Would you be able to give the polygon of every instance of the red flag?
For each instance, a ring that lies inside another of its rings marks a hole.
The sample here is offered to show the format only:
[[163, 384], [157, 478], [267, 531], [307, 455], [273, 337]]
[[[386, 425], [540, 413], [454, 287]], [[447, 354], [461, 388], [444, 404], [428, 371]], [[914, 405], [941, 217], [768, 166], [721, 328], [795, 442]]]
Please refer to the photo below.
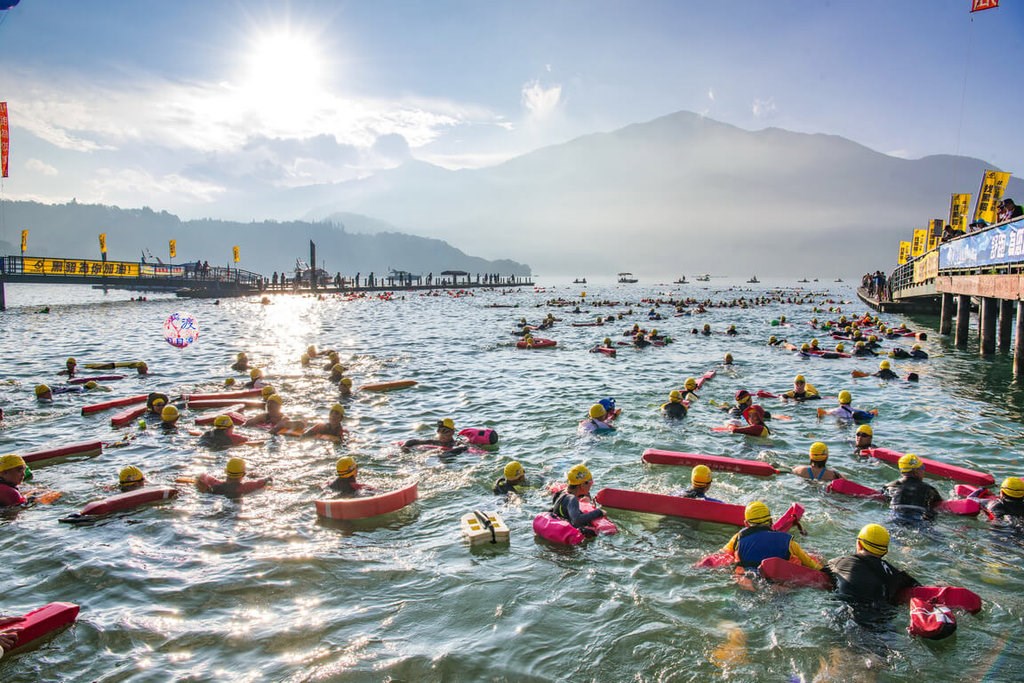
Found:
[[8, 121], [7, 102], [0, 102], [0, 177], [4, 178], [8, 177], [9, 130]]
[[972, 0], [972, 7], [971, 12], [981, 11], [998, 7], [999, 3], [999, 0]]

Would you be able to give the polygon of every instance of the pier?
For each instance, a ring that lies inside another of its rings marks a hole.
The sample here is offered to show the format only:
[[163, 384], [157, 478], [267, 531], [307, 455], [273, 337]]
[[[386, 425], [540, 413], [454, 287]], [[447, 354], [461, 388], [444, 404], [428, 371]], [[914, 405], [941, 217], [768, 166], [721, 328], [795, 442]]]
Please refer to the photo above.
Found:
[[937, 312], [940, 318], [939, 331], [943, 336], [953, 334], [955, 348], [967, 350], [973, 302], [977, 302], [979, 339], [979, 353], [983, 356], [1009, 351], [1012, 345], [1014, 375], [1019, 381], [1024, 379], [1024, 218], [1017, 218], [950, 240], [896, 268], [889, 277], [888, 289], [891, 294], [887, 301], [878, 301], [859, 290], [859, 297], [875, 309], [886, 312]]

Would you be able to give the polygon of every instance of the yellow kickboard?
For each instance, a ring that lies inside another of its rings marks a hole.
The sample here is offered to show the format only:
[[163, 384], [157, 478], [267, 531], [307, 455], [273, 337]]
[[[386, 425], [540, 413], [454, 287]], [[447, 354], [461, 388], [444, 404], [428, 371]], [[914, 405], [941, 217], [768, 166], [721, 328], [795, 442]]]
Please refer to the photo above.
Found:
[[[501, 518], [497, 513], [480, 511], [468, 513], [460, 519], [460, 526], [463, 537], [467, 539], [473, 545], [488, 543], [508, 543], [510, 538], [510, 531]], [[481, 521], [481, 516], [489, 522], [490, 528]]]

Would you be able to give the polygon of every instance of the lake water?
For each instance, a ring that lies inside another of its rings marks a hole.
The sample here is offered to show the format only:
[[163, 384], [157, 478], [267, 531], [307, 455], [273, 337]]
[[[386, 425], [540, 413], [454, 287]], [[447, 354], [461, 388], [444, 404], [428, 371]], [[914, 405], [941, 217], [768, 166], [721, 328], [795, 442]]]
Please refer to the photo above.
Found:
[[[266, 446], [237, 449], [255, 475], [274, 477], [274, 488], [235, 502], [182, 486], [179, 499], [84, 528], [60, 524], [56, 520], [103, 496], [123, 465], [138, 464], [156, 484], [223, 468], [228, 453], [207, 451], [184, 429], [169, 437], [153, 430], [97, 458], [37, 467], [33, 486], [63, 491], [61, 500], [0, 520], [2, 611], [17, 614], [54, 600], [81, 604], [78, 624], [36, 651], [0, 662], [2, 681], [600, 681], [773, 680], [1020, 680], [1024, 545], [1019, 537], [993, 531], [983, 518], [942, 517], [927, 531], [896, 530], [888, 559], [928, 584], [966, 585], [986, 599], [981, 615], [960, 615], [957, 637], [934, 645], [908, 637], [905, 608], [882, 633], [868, 633], [851, 623], [830, 595], [810, 590], [741, 590], [727, 572], [694, 569], [694, 562], [725, 544], [735, 528], [611, 510], [620, 533], [571, 548], [536, 540], [530, 522], [551, 500], [540, 486], [510, 505], [489, 492], [505, 463], [517, 458], [537, 485], [561, 480], [570, 466], [584, 461], [602, 486], [670, 493], [687, 485], [690, 468], [644, 465], [640, 454], [649, 447], [760, 459], [788, 466], [804, 463], [812, 440], [829, 443], [832, 465], [859, 483], [878, 486], [896, 477], [893, 467], [852, 456], [852, 429], [816, 417], [815, 406], [764, 405], [793, 419], [774, 422], [770, 442], [711, 432], [723, 417], [708, 401], [729, 401], [738, 388], [784, 391], [799, 372], [829, 397], [850, 388], [856, 407], [877, 408], [875, 444], [958, 463], [1003, 477], [1021, 473], [1022, 389], [1011, 382], [1011, 358], [956, 351], [927, 318], [907, 322], [929, 332], [930, 361], [894, 361], [895, 370], [919, 372], [919, 384], [850, 378], [851, 369], [876, 369], [873, 360], [803, 360], [764, 343], [772, 333], [799, 343], [811, 339], [812, 303], [712, 309], [706, 314], [647, 323], [645, 297], [692, 296], [718, 301], [797, 284], [769, 281], [753, 286], [718, 278], [688, 285], [587, 284], [587, 301], [610, 299], [621, 304], [577, 315], [544, 305], [552, 297], [578, 298], [583, 286], [554, 281], [544, 291], [484, 292], [465, 297], [404, 295], [392, 301], [276, 296], [268, 306], [253, 298], [193, 302], [164, 296], [131, 303], [129, 294], [43, 286], [7, 286], [8, 311], [0, 313], [0, 404], [8, 414], [0, 433], [0, 452], [20, 452], [89, 439], [116, 440], [107, 412], [83, 418], [79, 408], [94, 398], [59, 394], [51, 406], [36, 407], [31, 388], [39, 381], [56, 382], [67, 355], [81, 362], [146, 359], [153, 375], [109, 383], [117, 396], [157, 390], [173, 395], [221, 388], [236, 353], [244, 350], [285, 398], [288, 415], [324, 419], [337, 394], [323, 371], [301, 368], [297, 359], [308, 344], [338, 349], [356, 384], [414, 378], [417, 388], [384, 394], [357, 394], [347, 402], [349, 441], [342, 445], [275, 437]], [[804, 549], [829, 557], [850, 553], [863, 524], [888, 521], [879, 503], [823, 494], [818, 487], [792, 476], [756, 477], [717, 472], [712, 494], [735, 504], [764, 499], [778, 515], [794, 500], [806, 506]], [[328, 525], [317, 520], [313, 504], [343, 453], [357, 457], [361, 480], [385, 490], [418, 480], [420, 499], [399, 513], [357, 523]], [[501, 436], [499, 450], [443, 462], [431, 451], [399, 452], [396, 441], [432, 435], [435, 420], [450, 416], [462, 427], [493, 427]], [[474, 509], [496, 509], [511, 529], [509, 545], [469, 547], [459, 536], [458, 518]], [[606, 335], [616, 340], [636, 321], [677, 339], [664, 348], [623, 349], [615, 359], [586, 351]], [[719, 370], [685, 420], [671, 424], [658, 415], [669, 390], [713, 367]], [[600, 437], [578, 435], [577, 424], [593, 401], [612, 395], [623, 410], [616, 434]], [[542, 335], [559, 341], [554, 351], [517, 351], [511, 331], [520, 317], [536, 323], [550, 311], [563, 320]], [[162, 321], [177, 309], [195, 314], [202, 329], [198, 343], [181, 351], [163, 342]], [[846, 284], [811, 283], [807, 302], [843, 301], [843, 313], [864, 311]], [[602, 327], [571, 327], [570, 322], [633, 309], [619, 323]], [[688, 334], [706, 321], [717, 333], [709, 338]], [[734, 368], [717, 368], [726, 351], [736, 356]], [[734, 338], [721, 334], [731, 323], [741, 332]], [[196, 416], [184, 410], [181, 424], [187, 428]], [[794, 325], [772, 327], [781, 314]]]

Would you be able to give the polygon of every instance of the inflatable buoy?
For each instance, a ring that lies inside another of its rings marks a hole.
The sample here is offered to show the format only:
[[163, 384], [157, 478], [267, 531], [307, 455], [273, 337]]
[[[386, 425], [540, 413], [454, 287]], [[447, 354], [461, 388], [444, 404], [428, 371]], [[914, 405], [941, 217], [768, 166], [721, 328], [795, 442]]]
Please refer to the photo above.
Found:
[[98, 455], [102, 452], [102, 442], [98, 441], [91, 441], [22, 454], [23, 460], [27, 463], [37, 463], [51, 459], [61, 458], [74, 456], [91, 457]]
[[463, 437], [467, 442], [474, 445], [483, 446], [496, 445], [498, 442], [498, 434], [495, 430], [486, 428], [481, 429], [473, 428], [467, 428], [458, 432], [459, 436]]
[[460, 528], [463, 536], [473, 545], [488, 543], [508, 543], [510, 538], [510, 531], [501, 518], [497, 513], [491, 512], [473, 511], [462, 516], [460, 523]]
[[153, 486], [126, 492], [87, 504], [81, 512], [59, 520], [65, 523], [80, 523], [86, 521], [92, 522], [96, 516], [129, 510], [142, 505], [169, 499], [176, 497], [179, 491], [175, 488], [164, 486]]
[[539, 536], [552, 542], [568, 545], [578, 545], [583, 542], [585, 537], [581, 531], [571, 525], [569, 521], [556, 517], [548, 512], [537, 515], [534, 519], [533, 524], [534, 532]]
[[363, 385], [359, 387], [359, 391], [368, 391], [383, 392], [416, 386], [418, 382], [413, 380], [396, 380], [398, 381], [385, 382]]
[[350, 498], [315, 501], [316, 512], [318, 516], [334, 520], [350, 520], [361, 519], [394, 512], [408, 505], [416, 500], [418, 496], [417, 483], [415, 482], [405, 487], [391, 492], [370, 497]]
[[3, 627], [14, 631], [17, 635], [17, 642], [15, 646], [10, 652], [16, 652], [30, 646], [33, 642], [69, 625], [75, 622], [79, 612], [79, 606], [71, 603], [59, 602], [54, 602], [10, 620], [4, 620]]

